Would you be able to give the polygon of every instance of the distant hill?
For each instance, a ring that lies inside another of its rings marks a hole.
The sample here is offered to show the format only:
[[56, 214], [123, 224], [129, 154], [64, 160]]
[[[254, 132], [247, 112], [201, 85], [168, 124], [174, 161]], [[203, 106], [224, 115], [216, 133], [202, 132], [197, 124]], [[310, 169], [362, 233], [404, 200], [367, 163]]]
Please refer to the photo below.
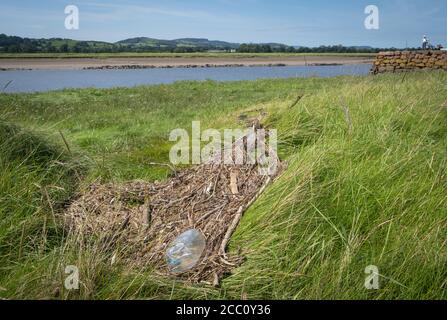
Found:
[[133, 47], [146, 47], [146, 46], [162, 48], [177, 48], [182, 47], [199, 48], [211, 50], [220, 49], [237, 49], [239, 46], [239, 44], [215, 40], [210, 40], [203, 38], [185, 38], [170, 40], [163, 40], [151, 38], [143, 37], [137, 37], [119, 41], [115, 44], [121, 45], [125, 45]]
[[238, 43], [231, 43], [223, 41], [213, 40], [204, 39], [198, 38], [181, 38], [183, 39], [179, 39], [173, 40], [179, 45], [186, 45], [203, 47], [207, 47], [215, 49], [236, 49], [240, 46], [239, 45]]

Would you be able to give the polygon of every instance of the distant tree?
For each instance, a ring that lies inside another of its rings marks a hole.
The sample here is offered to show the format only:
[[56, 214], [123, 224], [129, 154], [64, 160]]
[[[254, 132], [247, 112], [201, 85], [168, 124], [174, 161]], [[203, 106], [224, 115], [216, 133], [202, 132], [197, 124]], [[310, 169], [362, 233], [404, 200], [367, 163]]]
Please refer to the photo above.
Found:
[[68, 52], [69, 51], [69, 47], [67, 43], [65, 43], [60, 46], [60, 51], [64, 53]]

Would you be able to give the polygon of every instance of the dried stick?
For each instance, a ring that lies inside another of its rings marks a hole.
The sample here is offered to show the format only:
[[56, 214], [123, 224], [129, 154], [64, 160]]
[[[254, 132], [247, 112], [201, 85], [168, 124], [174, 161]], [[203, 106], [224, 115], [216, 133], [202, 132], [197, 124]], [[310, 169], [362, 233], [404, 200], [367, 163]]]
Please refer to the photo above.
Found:
[[230, 173], [230, 188], [233, 195], [235, 195], [239, 193], [238, 188], [237, 177], [238, 179], [238, 172], [234, 170], [233, 169]]
[[223, 239], [219, 250], [224, 259], [227, 259], [226, 250], [226, 248], [231, 237], [239, 223], [239, 222], [243, 215], [244, 211], [250, 207], [264, 191], [271, 181], [271, 177], [269, 176], [265, 183], [263, 185], [258, 192], [247, 204], [247, 205], [239, 207], [239, 208], [234, 218]]
[[303, 97], [303, 95], [299, 95], [295, 100], [289, 107], [289, 109], [290, 109], [296, 106]]
[[68, 143], [63, 134], [61, 130], [59, 130], [59, 132], [66, 147], [70, 155], [72, 155], [72, 153]]

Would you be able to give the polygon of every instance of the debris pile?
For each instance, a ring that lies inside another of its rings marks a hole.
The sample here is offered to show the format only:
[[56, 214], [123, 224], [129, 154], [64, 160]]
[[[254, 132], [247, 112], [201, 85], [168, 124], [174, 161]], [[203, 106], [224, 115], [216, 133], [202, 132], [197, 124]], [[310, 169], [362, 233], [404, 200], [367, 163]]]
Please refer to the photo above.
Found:
[[112, 250], [119, 247], [125, 260], [140, 267], [151, 266], [160, 273], [165, 275], [169, 274], [165, 256], [166, 249], [177, 236], [189, 229], [199, 230], [206, 238], [206, 248], [198, 264], [191, 270], [177, 277], [192, 282], [204, 282], [217, 285], [222, 277], [243, 261], [242, 256], [227, 256], [226, 247], [244, 212], [264, 190], [274, 177], [261, 174], [257, 165], [250, 164], [238, 165], [214, 164], [202, 164], [173, 174], [167, 181], [152, 183], [137, 181], [121, 184], [92, 184], [67, 210], [65, 216], [66, 224], [70, 231], [81, 237], [96, 238], [103, 242], [106, 248]]

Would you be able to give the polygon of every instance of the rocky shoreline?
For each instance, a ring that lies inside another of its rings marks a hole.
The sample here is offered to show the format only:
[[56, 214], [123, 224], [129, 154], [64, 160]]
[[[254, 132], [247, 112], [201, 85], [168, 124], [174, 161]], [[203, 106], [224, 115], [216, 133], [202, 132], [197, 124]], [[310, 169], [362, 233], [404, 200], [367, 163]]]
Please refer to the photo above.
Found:
[[30, 71], [34, 69], [28, 68], [0, 68], [0, 71]]
[[[209, 64], [199, 65], [195, 64], [181, 65], [163, 65], [159, 66], [153, 65], [110, 65], [90, 67], [84, 67], [83, 70], [123, 70], [146, 69], [161, 69], [184, 68], [211, 68], [244, 67], [285, 67], [289, 65], [281, 63], [273, 63], [271, 64], [216, 64]], [[317, 63], [313, 64], [309, 64], [306, 66], [337, 66], [343, 64], [333, 63], [328, 64], [322, 63]]]
[[[208, 68], [247, 67], [285, 67], [290, 65], [279, 63], [273, 63], [271, 64], [212, 64], [196, 65], [198, 64], [178, 65], [106, 65], [100, 66], [84, 67], [80, 70], [127, 70], [150, 69], [162, 69], [185, 68]], [[314, 63], [310, 64], [305, 65], [307, 66], [339, 66], [344, 65], [341, 63]], [[28, 68], [0, 68], [0, 71], [30, 71], [36, 69]]]
[[113, 70], [144, 69], [161, 69], [184, 68], [214, 68], [237, 67], [254, 67], [258, 66], [269, 67], [284, 67], [288, 65], [279, 63], [277, 64], [254, 65], [238, 64], [209, 64], [199, 65], [195, 64], [179, 65], [158, 65], [160, 66], [154, 65], [109, 65], [89, 67], [84, 67], [83, 70]]
[[[179, 65], [108, 65], [84, 67], [79, 70], [127, 70], [150, 69], [162, 69], [185, 68], [191, 69], [198, 68], [210, 68], [247, 67], [286, 67], [291, 65], [281, 63], [274, 63], [270, 64], [207, 64], [199, 65], [195, 64]], [[339, 66], [344, 65], [341, 63], [312, 63], [304, 66]], [[30, 68], [0, 68], [0, 72], [3, 71], [26, 71], [37, 70]]]

